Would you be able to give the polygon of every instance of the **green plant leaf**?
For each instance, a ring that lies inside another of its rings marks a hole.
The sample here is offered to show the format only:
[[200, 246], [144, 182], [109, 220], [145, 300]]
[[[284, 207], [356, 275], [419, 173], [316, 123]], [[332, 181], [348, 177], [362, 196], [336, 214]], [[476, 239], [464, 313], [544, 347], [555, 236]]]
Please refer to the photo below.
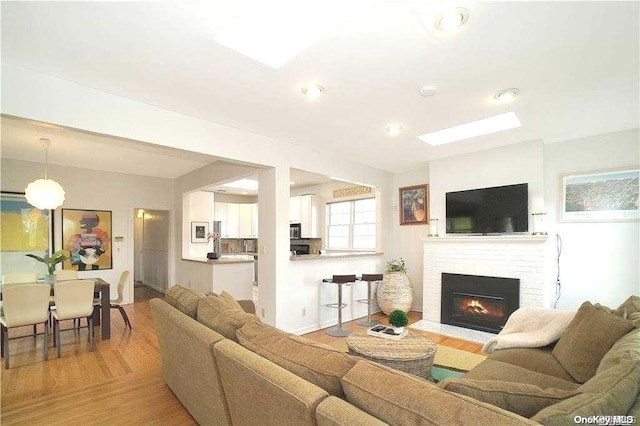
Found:
[[45, 259], [41, 257], [31, 254], [26, 254], [27, 257], [30, 257], [41, 262], [46, 263]]

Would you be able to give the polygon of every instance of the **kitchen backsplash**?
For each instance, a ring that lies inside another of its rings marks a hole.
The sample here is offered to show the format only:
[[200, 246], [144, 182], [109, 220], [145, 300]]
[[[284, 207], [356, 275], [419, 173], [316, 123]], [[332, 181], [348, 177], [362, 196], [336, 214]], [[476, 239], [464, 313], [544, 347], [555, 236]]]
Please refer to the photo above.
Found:
[[[239, 238], [221, 238], [221, 247], [222, 253], [245, 253], [243, 252], [256, 253], [257, 251], [257, 239], [245, 238], [247, 239]], [[246, 243], [246, 251], [245, 248], [245, 241]]]

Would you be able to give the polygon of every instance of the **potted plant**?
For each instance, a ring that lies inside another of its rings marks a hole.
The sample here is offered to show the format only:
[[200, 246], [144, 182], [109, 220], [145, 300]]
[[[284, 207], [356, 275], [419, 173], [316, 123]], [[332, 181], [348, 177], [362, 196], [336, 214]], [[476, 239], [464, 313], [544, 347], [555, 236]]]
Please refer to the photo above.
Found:
[[388, 318], [389, 324], [393, 327], [395, 334], [400, 334], [404, 332], [404, 327], [408, 325], [408, 314], [401, 310], [397, 309], [390, 312]]
[[49, 256], [48, 254], [43, 257], [37, 256], [33, 254], [25, 255], [45, 264], [48, 269], [48, 275], [45, 275], [45, 282], [51, 284], [55, 284], [55, 266], [68, 258], [65, 250], [60, 250]]
[[407, 312], [410, 310], [413, 300], [413, 289], [410, 280], [406, 274], [407, 268], [403, 258], [393, 259], [387, 262], [382, 282], [378, 287], [377, 292], [377, 302], [383, 312], [388, 315], [393, 310], [398, 309]]

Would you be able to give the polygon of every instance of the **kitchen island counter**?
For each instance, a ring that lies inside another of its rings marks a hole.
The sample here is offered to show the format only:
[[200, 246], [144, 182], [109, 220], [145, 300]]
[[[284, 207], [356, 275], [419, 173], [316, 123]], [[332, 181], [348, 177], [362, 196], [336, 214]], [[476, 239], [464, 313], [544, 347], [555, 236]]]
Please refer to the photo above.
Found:
[[319, 254], [297, 255], [293, 255], [289, 257], [291, 261], [318, 260], [333, 260], [341, 258], [359, 257], [374, 256], [380, 256], [385, 254], [382, 252], [328, 252], [330, 253]]

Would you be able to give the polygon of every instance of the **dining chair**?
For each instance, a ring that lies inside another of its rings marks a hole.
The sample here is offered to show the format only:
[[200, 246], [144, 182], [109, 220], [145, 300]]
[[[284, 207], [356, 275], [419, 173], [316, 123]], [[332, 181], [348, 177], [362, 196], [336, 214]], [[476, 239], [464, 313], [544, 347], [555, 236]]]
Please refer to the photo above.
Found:
[[[14, 284], [33, 283], [37, 283], [37, 274], [30, 272], [10, 272], [2, 275], [2, 284]], [[34, 323], [33, 328], [33, 335], [36, 335], [37, 331], [36, 325]], [[3, 307], [2, 308], [3, 303], [0, 300], [0, 313], [2, 313]]]
[[76, 330], [76, 327], [60, 330], [60, 321], [87, 318], [88, 338], [90, 350], [93, 350], [93, 297], [95, 283], [91, 280], [70, 280], [58, 282], [54, 285], [54, 290], [55, 308], [52, 313], [54, 324], [54, 344], [57, 348], [57, 356], [61, 357], [61, 348], [60, 331]]
[[57, 270], [53, 273], [56, 277], [56, 281], [77, 280], [78, 278], [78, 271], [71, 269], [67, 269], [65, 270]]
[[[9, 340], [8, 329], [11, 328], [44, 323], [43, 344], [44, 360], [48, 359], [48, 329], [47, 324], [49, 317], [49, 306], [50, 286], [36, 283], [22, 283], [20, 284], [3, 284], [2, 294], [4, 305], [3, 311], [0, 315], [0, 321], [2, 336], [2, 354], [5, 359], [5, 368], [9, 369]], [[13, 337], [12, 339], [31, 337], [31, 335]]]
[[37, 283], [37, 274], [29, 272], [30, 273], [20, 272], [13, 272], [11, 273], [7, 273], [2, 275], [2, 283], [5, 284], [30, 283]]
[[[123, 307], [124, 301], [124, 288], [128, 282], [130, 273], [127, 269], [121, 273], [117, 288], [117, 298], [110, 301], [110, 309], [118, 309], [123, 318], [126, 326], [130, 329], [132, 329], [131, 323], [126, 312]], [[102, 309], [100, 299], [94, 299], [94, 305]]]

